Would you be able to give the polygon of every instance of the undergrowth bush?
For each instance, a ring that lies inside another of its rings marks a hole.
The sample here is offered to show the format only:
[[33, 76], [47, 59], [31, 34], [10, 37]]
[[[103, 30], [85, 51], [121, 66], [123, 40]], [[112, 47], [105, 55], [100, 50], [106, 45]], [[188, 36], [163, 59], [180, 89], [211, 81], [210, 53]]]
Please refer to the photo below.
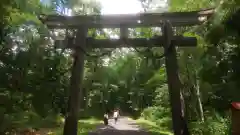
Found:
[[143, 110], [142, 115], [141, 113], [141, 117], [142, 117], [147, 120], [155, 122], [156, 124], [162, 128], [169, 129], [171, 129], [172, 126], [171, 121], [171, 116], [170, 109], [168, 108], [156, 106], [152, 107], [149, 107]]
[[0, 126], [0, 133], [4, 133], [13, 131], [21, 129], [30, 128], [36, 129], [41, 128], [47, 128], [54, 127], [62, 125], [62, 117], [58, 115], [53, 114], [49, 114], [46, 118], [45, 116], [44, 118], [35, 113], [31, 111], [27, 112], [21, 112], [9, 114], [5, 114], [3, 118], [3, 121], [1, 121]]
[[[229, 131], [229, 123], [230, 123], [228, 118], [224, 118], [221, 116], [216, 112], [215, 112], [212, 114], [207, 116], [207, 117], [204, 122], [197, 121], [195, 122], [189, 122], [188, 126], [190, 131], [192, 135], [228, 135]], [[149, 107], [143, 110], [141, 117], [147, 120], [154, 122], [160, 127], [171, 131], [172, 127], [171, 113], [169, 108], [167, 108], [159, 106], [155, 106], [153, 107]]]
[[220, 117], [221, 116], [216, 116], [218, 117], [209, 117], [203, 122], [191, 122], [189, 128], [192, 134], [193, 135], [228, 135], [229, 131], [229, 119]]

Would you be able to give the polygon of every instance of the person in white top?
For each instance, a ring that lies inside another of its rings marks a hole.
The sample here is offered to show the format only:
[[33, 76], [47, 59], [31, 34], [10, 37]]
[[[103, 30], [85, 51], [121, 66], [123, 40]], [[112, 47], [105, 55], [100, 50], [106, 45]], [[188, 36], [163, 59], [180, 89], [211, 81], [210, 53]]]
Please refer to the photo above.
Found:
[[119, 111], [118, 110], [114, 110], [113, 117], [115, 121], [115, 125], [117, 121], [119, 116]]

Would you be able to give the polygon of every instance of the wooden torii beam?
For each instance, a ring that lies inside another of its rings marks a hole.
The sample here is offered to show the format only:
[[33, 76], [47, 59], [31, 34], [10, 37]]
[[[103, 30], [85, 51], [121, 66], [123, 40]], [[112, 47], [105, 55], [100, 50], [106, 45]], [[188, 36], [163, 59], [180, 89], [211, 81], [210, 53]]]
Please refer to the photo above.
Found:
[[[45, 16], [40, 16], [40, 20], [50, 28], [74, 29], [78, 30], [75, 42], [67, 47], [74, 49], [74, 63], [72, 69], [72, 74], [70, 82], [70, 91], [68, 103], [68, 108], [65, 120], [64, 135], [77, 135], [77, 124], [79, 105], [79, 100], [81, 93], [81, 87], [83, 74], [84, 62], [84, 55], [81, 49], [90, 48], [108, 48], [131, 47], [133, 46], [138, 47], [158, 47], [163, 46], [166, 54], [166, 67], [172, 114], [174, 135], [187, 135], [187, 129], [186, 124], [184, 121], [184, 116], [183, 109], [180, 97], [180, 90], [181, 84], [179, 79], [175, 45], [182, 46], [197, 46], [196, 38], [192, 37], [188, 37], [176, 36], [173, 34], [172, 27], [181, 26], [189, 26], [201, 24], [214, 13], [214, 9], [208, 9], [206, 10], [187, 12], [158, 13], [131, 14], [129, 15], [106, 15], [100, 16], [100, 15], [66, 16], [51, 15]], [[153, 37], [149, 39], [136, 38], [130, 39], [127, 34], [127, 28], [146, 27], [158, 27], [162, 27], [163, 36]], [[87, 30], [91, 28], [120, 28], [120, 39], [99, 39], [87, 38]]]
[[[163, 47], [164, 39], [164, 37], [162, 36], [155, 36], [157, 37], [149, 38], [150, 39], [142, 38], [132, 38], [108, 39], [100, 39], [86, 38], [86, 47], [89, 48], [112, 48], [131, 47]], [[178, 44], [178, 46], [184, 47], [195, 46], [195, 45], [197, 41], [195, 37], [188, 37], [178, 36], [174, 36], [172, 40], [173, 44]], [[58, 45], [64, 43], [60, 40], [56, 40], [56, 44]], [[73, 45], [68, 45], [67, 48], [71, 48], [73, 49], [76, 47], [73, 43]], [[65, 46], [61, 46], [58, 48], [63, 47]]]
[[76, 28], [80, 26], [83, 26], [89, 28], [120, 28], [121, 26], [125, 26], [129, 28], [144, 27], [155, 27], [160, 26], [164, 23], [163, 22], [167, 20], [171, 21], [172, 26], [190, 26], [198, 24], [200, 24], [213, 14], [214, 10], [215, 9], [208, 9], [204, 10], [188, 12], [177, 12], [155, 13], [149, 13], [129, 14], [125, 14], [103, 15], [91, 15], [71, 16], [49, 15], [48, 16], [42, 15], [39, 17], [41, 21], [45, 23], [48, 27], [53, 28]]

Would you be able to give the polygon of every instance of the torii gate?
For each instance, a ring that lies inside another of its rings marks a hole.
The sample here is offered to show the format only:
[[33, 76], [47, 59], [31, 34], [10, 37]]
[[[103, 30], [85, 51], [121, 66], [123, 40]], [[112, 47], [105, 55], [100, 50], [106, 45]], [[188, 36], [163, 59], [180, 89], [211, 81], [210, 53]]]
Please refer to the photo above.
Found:
[[[175, 36], [171, 27], [190, 26], [201, 24], [209, 17], [213, 14], [214, 10], [212, 9], [205, 10], [188, 12], [155, 13], [130, 14], [126, 15], [93, 15], [71, 16], [63, 16], [55, 15], [41, 16], [40, 20], [50, 28], [71, 29], [78, 30], [73, 44], [68, 44], [68, 48], [74, 49], [74, 62], [72, 68], [72, 75], [70, 81], [70, 91], [67, 114], [66, 116], [64, 130], [64, 135], [77, 135], [78, 114], [79, 106], [79, 100], [82, 89], [81, 85], [82, 85], [84, 65], [84, 54], [81, 50], [88, 48], [109, 48], [132, 47], [164, 47], [166, 68], [171, 108], [172, 112], [173, 130], [175, 135], [187, 135], [184, 132], [186, 128], [184, 120], [184, 114], [180, 94], [181, 83], [179, 79], [175, 45], [180, 46], [197, 46], [197, 39], [194, 37]], [[138, 27], [162, 27], [162, 36], [153, 37], [149, 39], [141, 38], [128, 38], [127, 28], [135, 28]], [[87, 35], [88, 29], [92, 28], [120, 28], [120, 39], [100, 39], [88, 38]]]

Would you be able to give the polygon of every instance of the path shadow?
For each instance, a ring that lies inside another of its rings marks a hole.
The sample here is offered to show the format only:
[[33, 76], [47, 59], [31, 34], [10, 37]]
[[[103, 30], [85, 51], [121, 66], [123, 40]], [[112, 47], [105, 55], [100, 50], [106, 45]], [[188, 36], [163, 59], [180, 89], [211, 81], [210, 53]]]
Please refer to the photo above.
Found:
[[107, 125], [102, 124], [100, 126], [99, 124], [96, 128], [96, 130], [108, 130], [115, 129], [113, 126], [109, 125], [105, 126]]
[[[170, 135], [166, 133], [162, 133], [151, 131], [144, 131], [143, 129], [135, 130], [121, 130], [117, 129], [114, 127], [110, 125], [106, 126], [103, 124], [96, 126], [96, 130], [93, 131], [88, 133], [88, 135]], [[136, 126], [140, 126], [135, 123], [131, 123], [128, 125]]]
[[167, 135], [171, 134], [168, 129], [164, 128], [160, 128], [160, 127], [156, 125], [152, 125], [144, 122], [139, 122], [136, 124], [140, 126], [142, 130], [149, 131], [147, 132], [151, 134], [149, 135]]
[[87, 135], [169, 135], [167, 134], [156, 132], [146, 131], [140, 130], [136, 131], [138, 130], [117, 130], [113, 128], [106, 128], [108, 129], [98, 131], [96, 132], [92, 132]]
[[160, 133], [159, 128], [147, 124], [148, 127], [146, 128], [145, 129], [146, 125], [142, 127], [142, 125], [131, 120], [126, 119], [126, 118], [119, 119], [119, 122], [116, 123], [115, 125], [113, 120], [109, 120], [109, 125], [107, 126], [103, 125], [105, 124], [98, 125], [96, 129], [93, 131], [88, 133], [88, 135], [169, 135], [169, 133], [161, 132]]

